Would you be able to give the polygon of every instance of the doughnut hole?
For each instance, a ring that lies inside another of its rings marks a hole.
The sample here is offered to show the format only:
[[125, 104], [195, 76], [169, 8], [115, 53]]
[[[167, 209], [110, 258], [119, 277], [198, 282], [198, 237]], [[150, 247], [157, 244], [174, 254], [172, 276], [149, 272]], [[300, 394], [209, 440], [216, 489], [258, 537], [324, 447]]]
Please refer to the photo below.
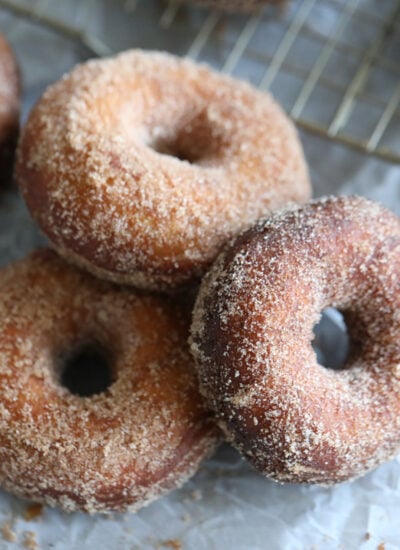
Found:
[[112, 354], [100, 343], [93, 341], [88, 341], [75, 347], [67, 353], [63, 353], [59, 359], [59, 383], [71, 393], [83, 397], [88, 397], [105, 392], [115, 380]]
[[200, 164], [205, 161], [212, 159], [223, 146], [222, 130], [215, 123], [209, 119], [207, 112], [203, 110], [189, 121], [182, 121], [174, 128], [166, 130], [165, 134], [161, 131], [159, 136], [153, 139], [148, 145], [151, 149], [160, 154], [174, 157], [181, 161], [185, 161], [191, 164]]
[[320, 321], [313, 327], [314, 337], [312, 344], [313, 348], [316, 354], [318, 363], [323, 367], [335, 370], [343, 370], [347, 368], [350, 349], [350, 338], [346, 322], [342, 313], [338, 310], [331, 307], [323, 309]]

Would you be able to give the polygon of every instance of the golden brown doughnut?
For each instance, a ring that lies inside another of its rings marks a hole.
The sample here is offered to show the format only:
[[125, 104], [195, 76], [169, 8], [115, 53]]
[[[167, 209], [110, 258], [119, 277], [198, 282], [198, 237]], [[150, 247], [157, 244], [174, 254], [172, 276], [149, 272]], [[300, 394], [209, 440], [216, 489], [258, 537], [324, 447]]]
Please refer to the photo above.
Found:
[[[100, 281], [67, 265], [51, 251], [41, 251], [1, 270], [0, 275], [0, 485], [17, 495], [69, 510], [82, 509], [89, 512], [136, 510], [168, 491], [179, 486], [195, 472], [201, 460], [213, 450], [217, 439], [215, 425], [203, 408], [187, 343], [188, 319], [182, 307], [165, 298], [134, 293]], [[83, 397], [69, 391], [61, 382], [71, 377], [64, 366], [76, 363], [75, 358], [80, 358], [75, 368], [82, 377], [91, 360], [90, 368], [100, 374], [105, 361], [111, 368], [111, 386], [95, 395]]]
[[20, 84], [19, 73], [14, 55], [8, 43], [0, 33], [0, 185], [9, 182], [11, 176], [19, 126], [19, 110]]
[[[380, 205], [359, 197], [329, 197], [262, 221], [236, 239], [220, 256], [203, 282], [195, 309], [192, 331], [192, 350], [196, 357], [201, 379], [202, 391], [217, 414], [221, 425], [231, 441], [258, 470], [277, 481], [331, 484], [359, 476], [400, 452], [400, 220]], [[318, 321], [322, 310], [329, 306], [337, 307], [344, 314], [350, 339], [350, 354], [342, 370], [331, 370], [319, 365], [312, 347], [313, 328]]]
[[246, 84], [218, 74], [203, 66], [166, 54], [133, 50], [108, 59], [91, 61], [78, 67], [48, 90], [33, 110], [23, 131], [19, 149], [17, 180], [32, 214], [58, 251], [65, 257], [103, 278], [140, 287], [163, 289], [190, 283], [200, 277], [216, 255], [225, 240], [266, 212], [292, 201], [304, 201], [310, 196], [310, 184], [302, 151], [293, 125], [272, 99]]

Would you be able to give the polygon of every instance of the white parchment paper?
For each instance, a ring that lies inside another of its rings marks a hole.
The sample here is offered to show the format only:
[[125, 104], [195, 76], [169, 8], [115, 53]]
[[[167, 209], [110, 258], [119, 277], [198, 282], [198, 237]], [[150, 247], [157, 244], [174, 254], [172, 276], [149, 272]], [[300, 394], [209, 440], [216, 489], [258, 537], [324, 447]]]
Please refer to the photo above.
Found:
[[[0, 491], [0, 527], [6, 525], [16, 534], [16, 541], [8, 542], [0, 536], [0, 550], [23, 548], [28, 531], [32, 531], [40, 548], [60, 550], [73, 549], [141, 549], [170, 548], [190, 550], [289, 550], [378, 549], [392, 550], [400, 548], [400, 459], [394, 460], [359, 480], [331, 488], [296, 486], [280, 486], [259, 476], [229, 446], [223, 445], [212, 460], [205, 462], [197, 475], [184, 487], [136, 514], [122, 514], [107, 518], [76, 513], [71, 515], [47, 508], [33, 522], [23, 519], [27, 503]], [[307, 134], [301, 134], [312, 176], [316, 196], [331, 193], [357, 193], [379, 201], [400, 214], [400, 167], [375, 160]], [[75, 43], [30, 23], [18, 22], [6, 13], [0, 11], [0, 26], [13, 44], [21, 64], [24, 86], [24, 118], [32, 104], [47, 85], [89, 54]], [[190, 25], [198, 25], [197, 19], [206, 18], [205, 12], [195, 11], [180, 32], [160, 33], [157, 26], [134, 25], [116, 8], [117, 2], [98, 1], [97, 13], [86, 20], [87, 29], [104, 38], [117, 49], [133, 46], [161, 48], [176, 52], [184, 51], [193, 35]], [[44, 242], [14, 189], [0, 195], [0, 265], [22, 256], [36, 245]], [[53, 2], [52, 7], [70, 21], [86, 15], [87, 7], [84, 2]], [[216, 66], [225, 53], [219, 50], [217, 42], [205, 47], [204, 56]], [[316, 19], [309, 24], [332, 25], [331, 16], [322, 6]], [[252, 79], [252, 68], [249, 63], [236, 69], [240, 75]], [[142, 1], [158, 18], [160, 11], [157, 2]], [[274, 40], [274, 26], [268, 34], [258, 36], [257, 40]], [[291, 90], [281, 90], [283, 103]], [[379, 3], [382, 10], [390, 3], [386, 0]], [[341, 65], [338, 69], [338, 78], [343, 70]], [[277, 33], [282, 20], [275, 25]], [[290, 12], [284, 16], [290, 20]]]

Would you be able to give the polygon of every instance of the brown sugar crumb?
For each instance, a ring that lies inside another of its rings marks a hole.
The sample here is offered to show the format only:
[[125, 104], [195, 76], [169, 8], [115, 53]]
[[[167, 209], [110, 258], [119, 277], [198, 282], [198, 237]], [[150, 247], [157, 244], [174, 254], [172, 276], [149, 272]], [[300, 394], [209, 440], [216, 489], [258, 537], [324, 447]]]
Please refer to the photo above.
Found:
[[385, 550], [385, 545], [384, 543], [380, 543], [377, 548], [377, 550]]
[[25, 548], [29, 550], [38, 550], [39, 547], [36, 538], [36, 533], [32, 531], [26, 531], [24, 534], [24, 539], [23, 543]]
[[183, 549], [182, 542], [178, 539], [168, 539], [170, 540], [163, 541], [161, 544], [162, 547], [169, 548], [173, 550], [181, 550]]
[[15, 532], [12, 529], [12, 525], [10, 521], [6, 521], [2, 526], [2, 535], [3, 539], [9, 542], [14, 542], [17, 540], [17, 536]]
[[35, 519], [41, 516], [43, 511], [43, 505], [39, 503], [33, 503], [26, 507], [24, 514], [24, 518], [26, 521], [30, 521]]

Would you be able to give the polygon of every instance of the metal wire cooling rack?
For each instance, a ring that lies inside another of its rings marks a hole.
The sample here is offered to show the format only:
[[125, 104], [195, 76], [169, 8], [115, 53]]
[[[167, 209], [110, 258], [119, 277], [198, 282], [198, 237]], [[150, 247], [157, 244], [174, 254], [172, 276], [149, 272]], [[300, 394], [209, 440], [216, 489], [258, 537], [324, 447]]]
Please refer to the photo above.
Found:
[[[262, 89], [270, 89], [298, 125], [307, 130], [388, 161], [400, 163], [400, 0], [293, 0], [282, 13], [271, 7], [249, 16], [230, 15], [154, 0], [69, 0], [69, 13], [61, 7], [66, 3], [46, 0], [0, 0], [0, 9], [13, 14], [14, 22], [7, 26], [6, 34], [10, 34], [21, 19], [27, 19], [81, 43], [91, 53], [101, 56], [132, 46], [164, 49], [202, 61], [207, 61], [222, 71], [246, 78]], [[111, 38], [110, 27], [117, 25], [122, 19], [131, 21], [129, 33], [125, 31]], [[107, 2], [113, 5], [113, 21], [101, 21], [101, 9]], [[93, 30], [93, 19], [97, 20], [97, 30]]]

